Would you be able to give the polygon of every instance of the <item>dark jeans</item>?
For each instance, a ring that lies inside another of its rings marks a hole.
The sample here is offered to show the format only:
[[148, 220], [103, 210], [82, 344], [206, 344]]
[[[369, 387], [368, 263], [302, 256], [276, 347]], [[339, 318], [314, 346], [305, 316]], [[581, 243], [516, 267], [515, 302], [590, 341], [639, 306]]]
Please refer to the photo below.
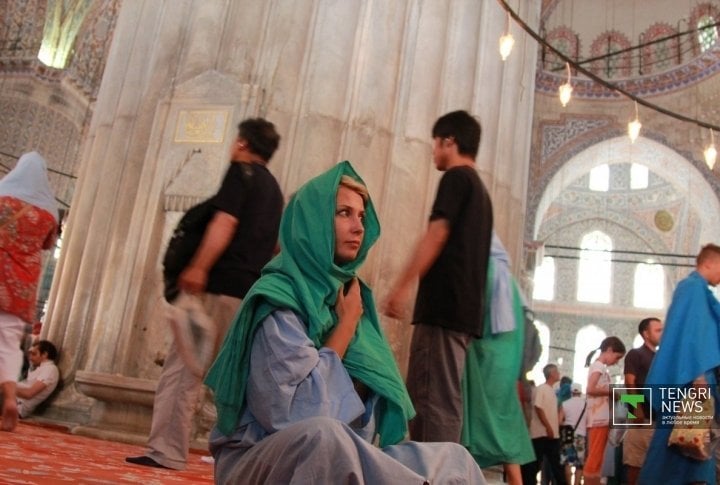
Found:
[[542, 437], [533, 439], [532, 442], [536, 457], [536, 461], [525, 464], [521, 468], [522, 473], [523, 485], [534, 485], [537, 483], [536, 478], [544, 458], [546, 458], [550, 469], [550, 479], [553, 484], [558, 485], [566, 485], [564, 470], [560, 463], [560, 440]]

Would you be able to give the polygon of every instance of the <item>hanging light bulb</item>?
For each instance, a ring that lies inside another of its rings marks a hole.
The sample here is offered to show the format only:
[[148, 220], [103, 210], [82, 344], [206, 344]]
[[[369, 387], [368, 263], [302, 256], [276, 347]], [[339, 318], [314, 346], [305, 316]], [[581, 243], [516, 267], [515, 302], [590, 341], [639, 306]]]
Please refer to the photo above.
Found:
[[714, 142], [714, 138], [713, 131], [714, 130], [710, 129], [711, 137], [711, 143], [704, 151], [704, 157], [708, 167], [712, 170], [715, 164], [717, 156], [717, 151]]
[[571, 76], [570, 65], [566, 61], [567, 75], [567, 80], [565, 84], [560, 85], [558, 89], [559, 93], [559, 98], [562, 105], [564, 107], [569, 103], [573, 89], [573, 88], [570, 82], [571, 80]]
[[514, 45], [515, 41], [510, 31], [510, 14], [508, 11], [507, 16], [507, 20], [505, 34], [499, 38], [499, 49], [502, 60], [505, 61], [510, 54]]
[[634, 120], [628, 123], [628, 134], [630, 138], [632, 143], [634, 143], [638, 137], [641, 129], [642, 125], [639, 120], [638, 111], [637, 101], [635, 101], [635, 115], [636, 115]]

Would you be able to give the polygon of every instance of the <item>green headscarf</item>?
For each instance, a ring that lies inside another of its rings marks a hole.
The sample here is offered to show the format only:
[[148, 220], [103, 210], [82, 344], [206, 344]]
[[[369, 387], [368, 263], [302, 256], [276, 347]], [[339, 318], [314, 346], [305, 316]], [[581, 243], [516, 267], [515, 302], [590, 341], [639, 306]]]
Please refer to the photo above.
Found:
[[[356, 259], [340, 266], [334, 263], [335, 243], [334, 221], [336, 206], [336, 195], [341, 178], [344, 174], [365, 185], [349, 163], [345, 161], [306, 183], [293, 196], [283, 214], [280, 226], [280, 253], [263, 270], [261, 277], [247, 294], [205, 382], [214, 391], [218, 417], [217, 428], [228, 436], [233, 433], [244, 408], [252, 343], [256, 329], [271, 312], [278, 309], [288, 309], [298, 314], [308, 328], [308, 335], [317, 348], [321, 347], [337, 323], [334, 307], [339, 289], [354, 277], [380, 233], [377, 216], [370, 200], [365, 203], [364, 237]], [[381, 397], [376, 412], [381, 447], [404, 440], [408, 421], [415, 413], [392, 352], [380, 326], [371, 290], [361, 281], [363, 314], [343, 360], [343, 364], [351, 376], [365, 384]]]

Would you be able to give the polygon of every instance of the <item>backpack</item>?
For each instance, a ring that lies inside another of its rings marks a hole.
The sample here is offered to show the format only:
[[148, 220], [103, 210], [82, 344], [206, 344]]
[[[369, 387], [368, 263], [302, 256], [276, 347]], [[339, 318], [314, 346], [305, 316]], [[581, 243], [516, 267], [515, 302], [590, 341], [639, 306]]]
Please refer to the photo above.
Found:
[[201, 242], [208, 224], [215, 212], [212, 202], [213, 197], [190, 208], [182, 217], [175, 228], [164, 255], [163, 260], [164, 295], [167, 302], [172, 302], [179, 294], [177, 283], [178, 277], [188, 264], [194, 255]]

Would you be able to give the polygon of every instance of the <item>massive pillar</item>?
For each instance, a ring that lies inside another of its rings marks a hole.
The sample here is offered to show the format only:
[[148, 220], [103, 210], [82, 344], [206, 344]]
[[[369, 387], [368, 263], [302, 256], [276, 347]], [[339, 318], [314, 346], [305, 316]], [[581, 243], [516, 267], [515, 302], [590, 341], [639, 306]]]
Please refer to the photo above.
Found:
[[[46, 336], [62, 344], [65, 388], [48, 413], [53, 417], [81, 424], [85, 432], [100, 429], [126, 439], [148, 431], [154, 385], [170, 334], [164, 322], [159, 262], [167, 236], [183, 210], [215, 190], [224, 171], [237, 122], [248, 116], [263, 116], [275, 122], [284, 139], [270, 166], [287, 195], [314, 175], [343, 159], [350, 159], [365, 179], [379, 211], [384, 234], [362, 273], [381, 299], [425, 225], [439, 176], [431, 162], [430, 128], [439, 114], [463, 108], [479, 116], [484, 129], [477, 169], [494, 197], [496, 227], [516, 262], [520, 257], [531, 123], [536, 45], [515, 29], [516, 49], [504, 64], [496, 51], [507, 17], [496, 0], [301, 1], [209, 0], [135, 0], [122, 3], [90, 130], [82, 151], [81, 169], [51, 297]], [[402, 369], [407, 357], [409, 324], [386, 320], [384, 324]], [[521, 17], [538, 23], [540, 0], [522, 2]]]

